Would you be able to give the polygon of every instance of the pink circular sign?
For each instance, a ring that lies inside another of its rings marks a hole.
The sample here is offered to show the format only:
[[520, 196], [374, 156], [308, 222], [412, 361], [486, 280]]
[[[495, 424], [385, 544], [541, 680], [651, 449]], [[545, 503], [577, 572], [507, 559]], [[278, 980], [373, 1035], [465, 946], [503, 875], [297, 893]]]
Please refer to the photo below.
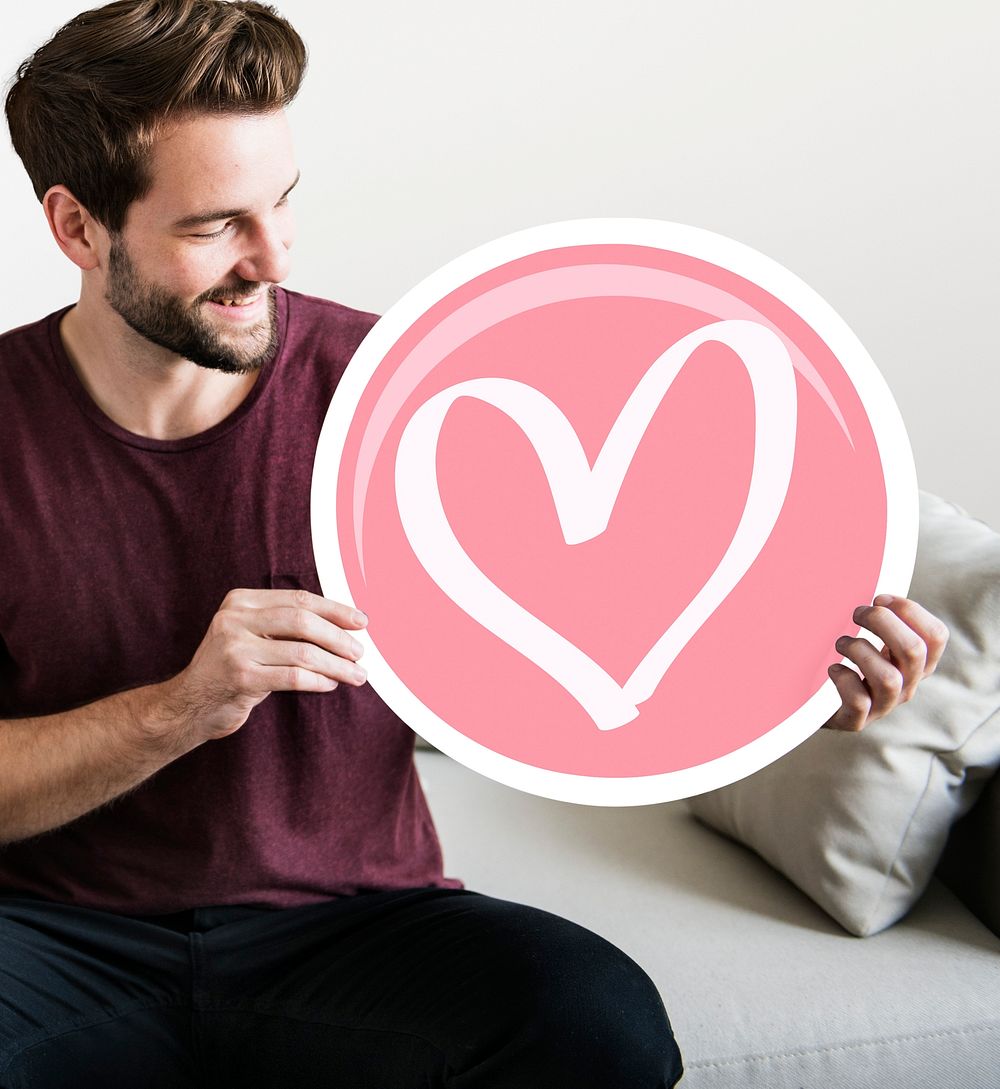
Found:
[[356, 352], [331, 404], [317, 450], [312, 497], [313, 543], [324, 596], [353, 604], [369, 615], [364, 661], [373, 687], [404, 721], [438, 748], [491, 778], [539, 795], [588, 804], [633, 806], [688, 796], [735, 781], [784, 754], [817, 729], [841, 704], [828, 672], [838, 635], [858, 633], [851, 611], [880, 592], [907, 593], [916, 550], [919, 502], [912, 456], [900, 414], [883, 379], [857, 339], [824, 300], [781, 266], [746, 246], [697, 228], [646, 220], [582, 220], [533, 228], [477, 248], [425, 279], [382, 317]]

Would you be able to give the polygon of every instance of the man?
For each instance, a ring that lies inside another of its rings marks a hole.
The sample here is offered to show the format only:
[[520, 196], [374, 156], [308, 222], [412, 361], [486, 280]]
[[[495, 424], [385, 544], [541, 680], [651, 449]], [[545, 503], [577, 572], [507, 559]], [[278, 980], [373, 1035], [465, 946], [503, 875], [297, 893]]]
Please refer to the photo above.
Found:
[[[683, 1067], [660, 996], [640, 966], [596, 934], [547, 912], [479, 894], [443, 874], [441, 850], [412, 761], [413, 735], [365, 685], [356, 632], [367, 618], [321, 596], [309, 536], [309, 484], [318, 431], [342, 371], [376, 317], [275, 286], [287, 276], [293, 225], [288, 196], [299, 178], [285, 114], [306, 67], [302, 40], [270, 7], [216, 0], [122, 0], [74, 18], [22, 65], [6, 102], [10, 131], [60, 249], [82, 270], [79, 302], [0, 338], [0, 403], [8, 450], [0, 495], [5, 577], [0, 602], [0, 1086], [95, 1086], [449, 1086], [458, 1089], [613, 1086], [656, 1089], [676, 1084]], [[844, 651], [865, 674], [834, 677], [845, 703], [827, 726], [855, 730], [907, 698], [940, 656], [947, 632], [916, 603], [902, 599], [862, 614], [887, 650], [856, 639]]]

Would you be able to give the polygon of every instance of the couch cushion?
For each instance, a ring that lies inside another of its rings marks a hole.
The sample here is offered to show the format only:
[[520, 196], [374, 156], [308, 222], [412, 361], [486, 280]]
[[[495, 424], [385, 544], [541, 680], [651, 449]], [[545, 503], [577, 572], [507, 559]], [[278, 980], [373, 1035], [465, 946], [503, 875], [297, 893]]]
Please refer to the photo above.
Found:
[[908, 595], [942, 619], [950, 629], [949, 643], [934, 674], [922, 680], [913, 699], [857, 733], [820, 730], [787, 755], [758, 772], [731, 785], [689, 799], [688, 805], [698, 819], [754, 849], [856, 936], [875, 934], [901, 918], [919, 898], [937, 866], [952, 824], [971, 808], [1000, 762], [1000, 622], [1000, 536], [957, 506], [921, 491], [919, 540], [914, 575]]
[[996, 1000], [1000, 942], [937, 880], [905, 922], [863, 942], [847, 934], [808, 898], [746, 848], [712, 832], [691, 817], [684, 802], [626, 808], [588, 807], [529, 795], [489, 780], [436, 751], [416, 753], [416, 763], [442, 841], [446, 874], [461, 877], [472, 890], [548, 910], [600, 934], [626, 952], [649, 974], [660, 991], [685, 1062], [684, 1089], [800, 1089], [804, 1086], [903, 1086], [960, 1089], [994, 1084], [1000, 1057], [1000, 1009]]

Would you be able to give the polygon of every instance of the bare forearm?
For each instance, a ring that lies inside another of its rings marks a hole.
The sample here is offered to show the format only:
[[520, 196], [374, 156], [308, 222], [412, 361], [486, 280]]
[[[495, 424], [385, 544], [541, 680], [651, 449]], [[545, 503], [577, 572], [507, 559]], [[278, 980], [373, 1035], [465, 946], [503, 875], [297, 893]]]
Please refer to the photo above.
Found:
[[169, 681], [120, 693], [70, 711], [48, 716], [0, 721], [0, 844], [17, 841], [59, 827], [133, 789], [161, 768], [201, 743], [172, 718]]
[[365, 627], [368, 618], [348, 606], [301, 590], [261, 590], [241, 588], [228, 592], [189, 665], [168, 681], [119, 693], [74, 710], [43, 717], [0, 720], [0, 844], [14, 842], [57, 828], [136, 788], [159, 769], [203, 743], [227, 738], [241, 728], [254, 708], [274, 691], [329, 692], [340, 683], [363, 684], [367, 675], [356, 665], [364, 649], [348, 632]]

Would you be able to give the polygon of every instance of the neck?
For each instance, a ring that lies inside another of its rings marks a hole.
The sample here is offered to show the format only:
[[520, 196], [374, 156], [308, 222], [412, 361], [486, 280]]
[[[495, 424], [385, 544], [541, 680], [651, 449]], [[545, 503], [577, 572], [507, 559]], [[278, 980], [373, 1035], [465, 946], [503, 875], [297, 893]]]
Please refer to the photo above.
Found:
[[82, 296], [80, 302], [66, 313], [60, 322], [59, 333], [71, 365], [92, 401], [115, 423], [134, 434], [156, 439], [179, 439], [204, 432], [230, 415], [249, 393], [258, 378], [259, 371], [239, 376], [201, 367], [147, 340], [129, 327], [118, 314], [103, 304], [95, 306]]

